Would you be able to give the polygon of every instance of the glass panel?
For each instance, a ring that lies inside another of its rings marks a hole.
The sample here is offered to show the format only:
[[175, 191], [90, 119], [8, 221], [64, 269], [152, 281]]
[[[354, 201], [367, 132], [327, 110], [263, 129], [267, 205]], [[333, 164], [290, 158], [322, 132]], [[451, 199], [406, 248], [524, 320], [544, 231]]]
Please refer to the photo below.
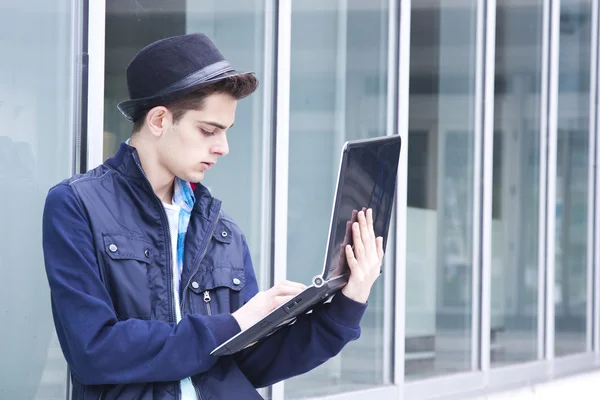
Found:
[[[322, 271], [334, 193], [342, 146], [346, 140], [386, 135], [387, 75], [387, 39], [388, 1], [382, 0], [365, 2], [360, 0], [343, 0], [337, 1], [305, 0], [292, 2], [291, 81], [287, 278], [291, 280], [309, 284], [313, 277]], [[289, 380], [285, 386], [286, 398], [297, 398], [337, 393], [389, 383], [391, 378], [384, 373], [384, 352], [392, 351], [391, 344], [383, 342], [384, 336], [383, 281], [391, 278], [391, 273], [384, 273], [371, 293], [369, 309], [363, 320], [361, 338], [347, 346], [340, 355], [306, 375]]]
[[499, 0], [497, 4], [495, 122], [493, 165], [492, 244], [492, 271], [491, 294], [492, 298], [490, 359], [493, 366], [535, 360], [537, 356], [538, 256], [539, 239], [538, 234], [539, 209], [541, 60], [542, 44], [542, 0], [520, 3], [508, 0]]
[[562, 0], [561, 5], [558, 118], [556, 206], [555, 313], [555, 352], [557, 356], [586, 351], [587, 286], [588, 192], [590, 64], [591, 34], [591, 0]]
[[0, 214], [0, 280], [3, 284], [0, 290], [0, 314], [3, 318], [0, 335], [0, 399], [66, 399], [67, 368], [54, 330], [50, 304], [50, 294], [45, 273], [40, 232], [44, 202], [49, 188], [71, 174], [73, 157], [72, 98], [74, 69], [72, 63], [72, 0], [25, 0], [17, 2], [4, 2], [0, 6], [0, 52], [3, 56], [0, 65], [0, 118], [3, 122], [0, 128]]
[[475, 74], [477, 0], [447, 0], [443, 2], [412, 2], [408, 179], [406, 300], [406, 321], [405, 374], [407, 380], [462, 371], [471, 370], [472, 276], [474, 144]]
[[[260, 82], [269, 77], [263, 77], [264, 51], [264, 29], [265, 13], [263, 0], [234, 0], [222, 1], [210, 0], [199, 2], [180, 0], [108, 0], [106, 6], [105, 114], [104, 158], [112, 156], [121, 142], [131, 135], [132, 124], [121, 115], [116, 106], [119, 102], [128, 98], [125, 72], [130, 59], [144, 46], [163, 37], [194, 32], [201, 32], [207, 35], [236, 69], [255, 72]], [[212, 169], [203, 183], [209, 188], [214, 196], [222, 200], [224, 209], [241, 227], [247, 237], [255, 265], [256, 273], [260, 276], [260, 239], [263, 172], [262, 167], [263, 126], [271, 121], [263, 121], [263, 84], [252, 96], [240, 101], [237, 108], [235, 126], [228, 130], [230, 152], [228, 156], [220, 159], [217, 167]]]

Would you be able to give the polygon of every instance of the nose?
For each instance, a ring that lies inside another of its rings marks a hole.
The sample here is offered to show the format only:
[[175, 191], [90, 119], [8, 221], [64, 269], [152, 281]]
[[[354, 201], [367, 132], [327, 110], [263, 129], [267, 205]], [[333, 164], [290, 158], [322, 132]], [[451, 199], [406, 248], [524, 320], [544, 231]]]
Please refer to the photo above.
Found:
[[225, 135], [220, 135], [218, 142], [213, 145], [211, 149], [211, 153], [218, 156], [224, 156], [228, 154], [229, 152], [229, 148], [227, 139]]

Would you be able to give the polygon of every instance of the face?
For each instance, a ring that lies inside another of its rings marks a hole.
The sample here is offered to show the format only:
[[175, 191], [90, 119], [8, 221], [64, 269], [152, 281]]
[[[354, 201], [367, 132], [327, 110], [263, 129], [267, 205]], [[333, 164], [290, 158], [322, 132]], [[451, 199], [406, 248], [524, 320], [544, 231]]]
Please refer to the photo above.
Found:
[[[234, 124], [237, 101], [227, 94], [217, 93], [206, 98], [203, 109], [198, 111], [193, 110], [187, 111], [177, 124], [173, 124], [172, 115], [168, 110], [164, 109], [164, 115], [162, 119], [162, 128], [156, 131], [156, 148], [159, 163], [173, 175], [189, 182], [198, 182], [202, 181], [206, 172], [213, 168], [219, 158], [228, 154], [229, 150], [226, 134], [227, 130]], [[152, 117], [150, 126], [154, 125]]]

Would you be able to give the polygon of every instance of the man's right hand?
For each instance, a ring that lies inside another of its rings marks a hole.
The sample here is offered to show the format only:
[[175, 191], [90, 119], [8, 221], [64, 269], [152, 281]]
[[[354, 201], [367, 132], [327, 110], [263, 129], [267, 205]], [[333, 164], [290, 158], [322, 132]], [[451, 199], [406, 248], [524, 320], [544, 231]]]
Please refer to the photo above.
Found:
[[240, 326], [241, 330], [245, 330], [253, 324], [268, 314], [273, 310], [291, 299], [307, 287], [302, 284], [288, 281], [284, 281], [277, 284], [267, 291], [260, 292], [241, 308], [232, 314]]

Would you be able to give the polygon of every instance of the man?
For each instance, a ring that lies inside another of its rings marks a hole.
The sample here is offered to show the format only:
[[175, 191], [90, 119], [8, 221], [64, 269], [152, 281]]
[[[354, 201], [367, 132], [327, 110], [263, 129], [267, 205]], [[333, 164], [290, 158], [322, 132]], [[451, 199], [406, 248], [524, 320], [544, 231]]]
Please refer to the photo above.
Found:
[[51, 290], [53, 316], [61, 345], [72, 374], [74, 399], [260, 399], [256, 389], [311, 370], [337, 354], [349, 341], [357, 339], [369, 292], [380, 271], [383, 254], [381, 238], [374, 238], [371, 212], [361, 213], [352, 229], [356, 246], [345, 250], [352, 270], [348, 285], [329, 302], [253, 346], [233, 356], [213, 357], [209, 352], [304, 289], [304, 285], [284, 281], [260, 294], [245, 238], [237, 225], [221, 210], [221, 203], [200, 183], [219, 158], [228, 154], [226, 131], [233, 125], [237, 100], [249, 95], [258, 87], [254, 74], [235, 72], [209, 39], [200, 33], [163, 39], [146, 47], [135, 56], [127, 70], [130, 98], [118, 107], [134, 125], [131, 140], [121, 145], [116, 155], [88, 173], [67, 179], [50, 190], [46, 202], [43, 220], [43, 242], [47, 275]]

